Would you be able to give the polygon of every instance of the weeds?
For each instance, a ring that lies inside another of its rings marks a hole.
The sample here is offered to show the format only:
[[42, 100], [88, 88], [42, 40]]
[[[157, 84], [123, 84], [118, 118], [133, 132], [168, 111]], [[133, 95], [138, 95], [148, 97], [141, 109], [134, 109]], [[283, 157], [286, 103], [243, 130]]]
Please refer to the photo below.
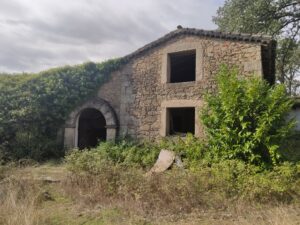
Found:
[[131, 142], [123, 140], [116, 144], [109, 142], [102, 143], [97, 147], [93, 149], [80, 151], [81, 150], [74, 150], [66, 156], [67, 165], [69, 169], [74, 172], [78, 171], [83, 171], [88, 172], [91, 174], [97, 174], [100, 170], [104, 169], [102, 165], [110, 165], [117, 164], [122, 165], [126, 167], [137, 167], [148, 168], [153, 165], [160, 151], [159, 146], [151, 144], [146, 142], [140, 143]]
[[187, 171], [179, 169], [174, 169], [169, 171], [164, 174], [158, 174], [154, 176], [144, 176], [145, 172], [141, 169], [125, 168], [124, 166], [116, 164], [99, 164], [97, 172], [93, 174], [82, 171], [82, 173], [73, 173], [67, 180], [63, 186], [68, 195], [84, 204], [94, 205], [99, 204], [110, 204], [113, 202], [117, 205], [122, 205], [128, 209], [146, 212], [152, 214], [189, 212], [195, 209], [199, 209], [203, 208], [210, 209], [226, 208], [233, 202], [238, 202], [240, 201], [251, 204], [266, 204], [270, 202], [277, 204], [297, 202], [300, 191], [300, 168], [290, 164], [286, 164], [277, 167], [272, 171], [259, 171], [258, 167], [247, 165], [240, 161], [225, 161], [211, 166], [202, 165], [192, 171]]
[[[255, 168], [242, 164], [238, 161], [227, 161], [213, 166], [201, 165], [193, 170], [181, 170], [174, 168], [166, 173], [153, 176], [145, 176], [145, 170], [141, 168], [132, 168], [117, 164], [111, 165], [103, 164], [95, 175], [85, 172], [73, 172], [67, 176], [60, 176], [66, 173], [63, 166], [51, 165], [20, 168], [7, 168], [6, 178], [0, 182], [0, 225], [77, 225], [81, 224], [92, 225], [96, 224], [103, 225], [164, 225], [173, 224], [177, 225], [218, 224], [260, 225], [265, 224], [296, 225], [299, 220], [299, 170], [295, 167], [287, 164], [268, 173], [257, 172]], [[59, 179], [62, 183], [45, 183], [37, 177], [51, 177], [55, 180]]]
[[6, 180], [6, 184], [2, 184], [0, 194], [1, 192], [0, 199], [0, 224], [11, 225], [22, 224], [27, 225], [40, 224], [43, 216], [39, 214], [36, 210], [40, 202], [40, 193], [38, 188], [36, 184], [32, 182], [28, 181], [18, 181], [14, 179]]

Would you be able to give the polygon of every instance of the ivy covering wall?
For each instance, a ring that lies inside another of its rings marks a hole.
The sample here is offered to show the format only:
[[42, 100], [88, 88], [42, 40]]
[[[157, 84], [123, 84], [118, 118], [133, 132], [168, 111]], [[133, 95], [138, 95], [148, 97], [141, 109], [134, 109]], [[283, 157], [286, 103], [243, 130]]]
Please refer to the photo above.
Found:
[[51, 69], [37, 74], [18, 74], [14, 75], [8, 74], [0, 74], [0, 159], [0, 160], [15, 159], [27, 157], [37, 160], [42, 160], [48, 158], [61, 156], [63, 152], [62, 146], [57, 142], [58, 134], [70, 112], [77, 106], [95, 94], [99, 87], [109, 79], [109, 74], [119, 68], [123, 63], [123, 59], [115, 59], [96, 64], [91, 62], [80, 65]]

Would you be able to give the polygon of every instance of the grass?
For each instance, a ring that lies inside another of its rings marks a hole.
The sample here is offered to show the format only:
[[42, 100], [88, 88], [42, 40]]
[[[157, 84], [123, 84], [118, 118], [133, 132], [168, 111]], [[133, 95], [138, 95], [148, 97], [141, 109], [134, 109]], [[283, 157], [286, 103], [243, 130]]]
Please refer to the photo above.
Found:
[[204, 170], [193, 174], [174, 169], [164, 174], [151, 177], [144, 176], [144, 171], [139, 169], [109, 168], [102, 173], [95, 176], [87, 176], [72, 174], [66, 170], [64, 164], [47, 164], [39, 165], [2, 169], [0, 181], [0, 224], [7, 225], [69, 225], [77, 225], [81, 224], [90, 225], [167, 225], [230, 224], [248, 225], [252, 224], [261, 225], [266, 224], [295, 225], [300, 223], [300, 205], [296, 193], [290, 193], [294, 201], [284, 201], [272, 192], [265, 194], [273, 197], [261, 202], [252, 197], [235, 199], [228, 196], [227, 190], [232, 187], [219, 177], [214, 177], [214, 182], [211, 178], [211, 171]]

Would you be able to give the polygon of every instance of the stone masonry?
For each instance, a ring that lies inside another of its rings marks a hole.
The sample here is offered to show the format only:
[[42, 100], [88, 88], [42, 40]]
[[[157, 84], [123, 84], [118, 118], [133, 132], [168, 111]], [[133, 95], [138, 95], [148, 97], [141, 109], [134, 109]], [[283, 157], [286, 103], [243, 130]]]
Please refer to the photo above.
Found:
[[[127, 56], [127, 63], [118, 71], [111, 74], [111, 79], [99, 89], [97, 98], [101, 99], [108, 103], [113, 110], [116, 116], [117, 125], [115, 137], [131, 137], [135, 139], [156, 139], [167, 135], [168, 125], [167, 121], [168, 119], [167, 109], [175, 107], [195, 107], [196, 111], [195, 116], [195, 135], [201, 137], [202, 133], [201, 125], [198, 119], [198, 112], [203, 104], [203, 94], [216, 90], [215, 76], [222, 63], [239, 69], [240, 73], [246, 76], [258, 76], [267, 79], [270, 83], [274, 83], [274, 54], [275, 42], [267, 37], [261, 37], [246, 35], [240, 35], [226, 34], [213, 31], [205, 33], [207, 31], [183, 28], [174, 31], [162, 38]], [[176, 83], [169, 83], [169, 54], [193, 49], [196, 53], [196, 58], [195, 81]], [[69, 143], [66, 147], [75, 147], [77, 143], [68, 141], [72, 136], [76, 135], [76, 124], [71, 132], [68, 127], [68, 135], [65, 135], [65, 143]], [[73, 118], [80, 116], [75, 114]]]

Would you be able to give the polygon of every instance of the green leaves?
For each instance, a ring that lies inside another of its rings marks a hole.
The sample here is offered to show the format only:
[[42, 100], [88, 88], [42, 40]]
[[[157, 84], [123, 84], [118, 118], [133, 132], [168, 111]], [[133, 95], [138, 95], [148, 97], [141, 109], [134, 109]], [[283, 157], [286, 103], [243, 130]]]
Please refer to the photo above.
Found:
[[[8, 75], [0, 75], [0, 103], [1, 107], [0, 114], [0, 148], [17, 158], [24, 157], [32, 157], [37, 160], [40, 160], [49, 157], [55, 157], [63, 154], [62, 148], [57, 141], [57, 133], [62, 126], [70, 112], [79, 104], [94, 95], [100, 86], [109, 79], [109, 74], [121, 65], [121, 60], [110, 60], [99, 64], [91, 63], [91, 62], [76, 66], [68, 66], [52, 69], [36, 74]], [[5, 142], [5, 147], [1, 147]]]
[[280, 160], [281, 156], [278, 150], [283, 141], [290, 133], [294, 125], [294, 120], [287, 121], [287, 115], [290, 110], [293, 103], [287, 95], [283, 85], [270, 86], [264, 81], [254, 76], [251, 78], [242, 78], [235, 69], [231, 70], [227, 66], [222, 66], [217, 79], [218, 91], [215, 95], [210, 95], [206, 96], [207, 105], [201, 112], [201, 118], [204, 125], [205, 125], [210, 147], [214, 153], [212, 156], [217, 159], [223, 158], [228, 159], [241, 159], [247, 162], [258, 165], [265, 166], [277, 164]]
[[227, 0], [224, 5], [218, 9], [216, 18], [214, 16], [214, 22], [218, 25], [220, 29], [232, 32], [232, 31], [236, 31], [250, 33], [262, 33], [274, 35], [278, 35], [284, 32], [288, 26], [291, 32], [297, 29], [297, 22], [299, 22], [299, 11], [300, 7], [298, 2], [294, 0], [255, 0], [251, 1], [245, 0]]
[[152, 166], [157, 159], [160, 151], [159, 147], [150, 142], [138, 143], [123, 140], [117, 143], [105, 142], [101, 143], [96, 147], [92, 149], [88, 150], [81, 151], [77, 150], [73, 150], [70, 154], [65, 157], [68, 166], [70, 170], [74, 172], [79, 171], [83, 171], [87, 172], [91, 174], [96, 174], [102, 170], [104, 165], [120, 165], [126, 167], [133, 167], [148, 168]]

